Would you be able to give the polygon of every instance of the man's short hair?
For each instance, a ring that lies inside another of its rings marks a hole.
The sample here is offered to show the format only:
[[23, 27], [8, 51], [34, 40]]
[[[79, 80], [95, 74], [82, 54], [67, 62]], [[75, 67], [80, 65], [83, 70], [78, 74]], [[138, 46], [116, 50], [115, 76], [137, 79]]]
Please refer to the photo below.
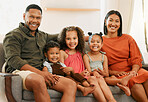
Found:
[[37, 6], [39, 5], [34, 4], [30, 4], [26, 9], [25, 12], [27, 12], [31, 9], [37, 9], [41, 11], [41, 15], [42, 14], [42, 10], [41, 7]]

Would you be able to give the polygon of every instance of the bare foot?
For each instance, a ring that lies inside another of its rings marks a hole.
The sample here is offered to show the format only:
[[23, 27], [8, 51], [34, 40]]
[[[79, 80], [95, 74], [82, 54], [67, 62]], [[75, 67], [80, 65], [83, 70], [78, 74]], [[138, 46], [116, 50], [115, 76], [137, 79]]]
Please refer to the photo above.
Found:
[[129, 74], [128, 76], [123, 77], [120, 83], [121, 84], [125, 86], [127, 85], [129, 80], [133, 77], [133, 74]]
[[131, 92], [129, 88], [128, 87], [121, 84], [117, 83], [117, 86], [124, 91], [127, 96], [130, 96], [131, 94]]
[[84, 87], [84, 88], [83, 92], [82, 90], [83, 96], [87, 96], [89, 94], [93, 93], [94, 89], [95, 91], [95, 86], [90, 86], [88, 87]]

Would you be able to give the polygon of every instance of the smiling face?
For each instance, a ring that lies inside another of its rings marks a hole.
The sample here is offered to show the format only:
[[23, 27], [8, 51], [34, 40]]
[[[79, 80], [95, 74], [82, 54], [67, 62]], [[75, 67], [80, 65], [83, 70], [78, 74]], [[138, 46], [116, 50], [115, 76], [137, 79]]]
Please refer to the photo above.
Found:
[[38, 27], [40, 26], [41, 18], [42, 18], [41, 11], [37, 9], [30, 9], [29, 11], [25, 13], [23, 17], [25, 21], [25, 23], [29, 28], [32, 32], [35, 32]]
[[93, 35], [89, 45], [91, 51], [96, 52], [100, 51], [101, 47], [102, 49], [103, 44], [101, 39], [99, 35]]
[[47, 60], [53, 63], [57, 63], [59, 61], [60, 53], [60, 49], [58, 47], [54, 47], [52, 48], [48, 48], [50, 49], [46, 52], [48, 53], [45, 53], [45, 57], [49, 59]]
[[118, 31], [119, 27], [120, 29], [120, 19], [118, 15], [114, 14], [111, 14], [113, 15], [110, 15], [106, 21], [107, 31], [109, 33], [116, 33], [117, 35]]
[[67, 31], [66, 33], [66, 37], [65, 38], [66, 44], [69, 49], [73, 50], [77, 47], [78, 43], [78, 39], [77, 32], [75, 31]]

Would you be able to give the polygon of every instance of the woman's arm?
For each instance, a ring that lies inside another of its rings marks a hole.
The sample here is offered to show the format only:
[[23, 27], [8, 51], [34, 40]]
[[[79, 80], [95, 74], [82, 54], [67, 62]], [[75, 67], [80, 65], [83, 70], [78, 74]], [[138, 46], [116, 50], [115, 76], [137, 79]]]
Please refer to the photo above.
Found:
[[140, 66], [135, 64], [135, 65], [132, 66], [132, 71], [135, 71], [137, 73], [140, 68]]
[[134, 74], [132, 75], [137, 76], [138, 71], [140, 68], [140, 66], [135, 64], [132, 66], [132, 70], [128, 73], [130, 74]]
[[128, 73], [123, 71], [117, 71], [109, 70], [109, 75], [113, 75], [118, 76], [128, 75]]
[[135, 40], [130, 36], [129, 35], [130, 40], [129, 38], [129, 45], [130, 51], [129, 49], [130, 53], [130, 63], [132, 66], [132, 70], [130, 71], [135, 71], [137, 73], [140, 68], [141, 66], [142, 68], [142, 62], [141, 64], [142, 60], [142, 56], [138, 46]]
[[88, 42], [89, 38], [89, 36], [85, 36], [84, 38], [85, 42]]

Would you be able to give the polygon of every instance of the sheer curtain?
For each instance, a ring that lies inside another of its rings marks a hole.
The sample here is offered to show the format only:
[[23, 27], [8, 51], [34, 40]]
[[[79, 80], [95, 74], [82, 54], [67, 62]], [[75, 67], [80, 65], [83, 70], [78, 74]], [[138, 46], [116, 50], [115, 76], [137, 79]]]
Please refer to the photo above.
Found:
[[[141, 51], [144, 58], [145, 63], [148, 63], [148, 54], [146, 50], [145, 40], [144, 29], [144, 22], [143, 11], [142, 4], [142, 0], [135, 0], [134, 6], [133, 15], [131, 26], [130, 34], [136, 41]], [[147, 19], [148, 21], [148, 16]], [[148, 0], [144, 0], [146, 1]]]
[[25, 8], [30, 4], [34, 3], [40, 5], [40, 0], [1, 0], [0, 7], [0, 24], [1, 22], [0, 27], [0, 42], [2, 42], [5, 34], [12, 30], [13, 29], [17, 27], [18, 27], [19, 22], [23, 22], [23, 13], [25, 12]]
[[148, 0], [143, 0], [143, 9], [144, 23], [144, 30], [145, 38], [145, 42], [147, 51], [148, 53], [148, 38], [147, 40], [148, 34], [148, 5], [147, 7], [148, 3]]

